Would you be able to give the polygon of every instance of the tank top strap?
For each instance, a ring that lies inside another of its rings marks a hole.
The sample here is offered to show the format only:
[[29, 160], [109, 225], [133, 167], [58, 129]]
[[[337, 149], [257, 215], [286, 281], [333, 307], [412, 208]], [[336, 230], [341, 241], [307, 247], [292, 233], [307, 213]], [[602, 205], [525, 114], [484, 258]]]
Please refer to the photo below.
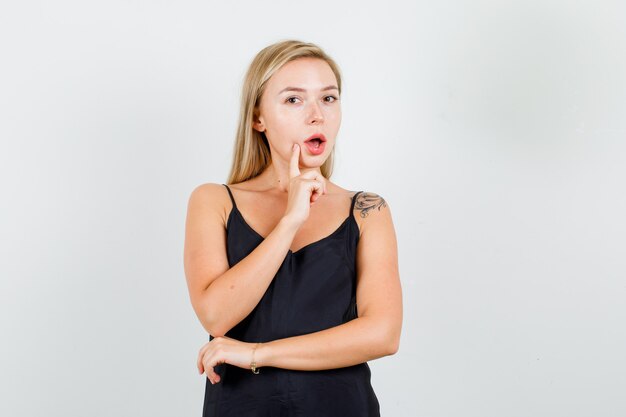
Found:
[[349, 215], [353, 217], [353, 212], [356, 199], [359, 194], [363, 192], [364, 191], [358, 191], [357, 194], [356, 192], [352, 198], [351, 204], [350, 211]]
[[221, 184], [225, 186], [228, 191], [230, 198], [232, 202], [233, 208], [237, 208], [235, 201], [235, 200], [232, 193], [230, 189], [226, 184]]

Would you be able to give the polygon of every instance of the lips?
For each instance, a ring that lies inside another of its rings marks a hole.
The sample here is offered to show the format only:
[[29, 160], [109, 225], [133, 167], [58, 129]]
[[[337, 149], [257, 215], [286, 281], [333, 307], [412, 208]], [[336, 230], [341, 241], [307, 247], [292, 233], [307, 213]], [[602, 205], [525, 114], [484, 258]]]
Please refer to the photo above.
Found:
[[312, 135], [304, 141], [305, 143], [310, 141], [313, 140], [317, 139], [321, 142], [319, 143], [326, 142], [326, 140], [325, 136], [321, 133], [317, 133]]
[[325, 147], [326, 137], [322, 134], [314, 134], [305, 140], [304, 143], [305, 147], [311, 155], [319, 155], [323, 154]]

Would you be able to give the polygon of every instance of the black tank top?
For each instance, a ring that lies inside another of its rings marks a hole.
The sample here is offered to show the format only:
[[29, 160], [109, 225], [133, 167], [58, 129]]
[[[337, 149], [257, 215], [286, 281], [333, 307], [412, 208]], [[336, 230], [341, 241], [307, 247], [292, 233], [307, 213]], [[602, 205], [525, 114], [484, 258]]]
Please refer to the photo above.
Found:
[[[356, 249], [359, 238], [359, 228], [353, 215], [355, 200], [361, 190], [353, 196], [348, 216], [338, 228], [329, 235], [294, 252], [289, 250], [278, 271], [260, 301], [247, 317], [225, 334], [229, 337], [246, 342], [264, 342], [316, 332], [345, 323], [357, 317], [356, 300]], [[291, 370], [272, 367], [262, 367], [259, 374], [228, 364], [217, 365], [214, 370], [220, 375], [221, 381], [214, 385], [206, 378], [203, 417], [309, 416], [322, 417], [358, 417], [379, 416], [379, 404], [370, 382], [371, 373], [368, 364], [364, 363], [342, 368], [314, 371]], [[229, 266], [232, 267], [254, 250], [264, 239], [246, 221], [238, 209], [230, 188], [225, 183], [233, 205], [227, 221], [227, 254]]]

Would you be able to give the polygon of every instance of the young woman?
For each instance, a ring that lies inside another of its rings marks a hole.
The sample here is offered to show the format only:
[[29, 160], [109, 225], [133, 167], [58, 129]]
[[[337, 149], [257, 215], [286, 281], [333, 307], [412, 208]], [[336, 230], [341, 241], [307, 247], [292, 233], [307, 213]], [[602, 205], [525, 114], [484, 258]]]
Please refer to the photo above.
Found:
[[203, 416], [327, 416], [380, 416], [379, 403], [370, 383], [368, 361], [398, 352], [402, 320], [402, 297], [398, 270], [396, 238], [389, 207], [381, 196], [371, 192], [346, 190], [330, 181], [335, 143], [341, 120], [341, 76], [337, 64], [316, 45], [293, 40], [276, 43], [260, 51], [250, 65], [244, 81], [240, 118], [228, 184], [205, 183], [192, 191], [188, 204], [184, 257], [184, 266], [192, 307], [210, 337], [197, 356], [198, 373], [207, 375]]

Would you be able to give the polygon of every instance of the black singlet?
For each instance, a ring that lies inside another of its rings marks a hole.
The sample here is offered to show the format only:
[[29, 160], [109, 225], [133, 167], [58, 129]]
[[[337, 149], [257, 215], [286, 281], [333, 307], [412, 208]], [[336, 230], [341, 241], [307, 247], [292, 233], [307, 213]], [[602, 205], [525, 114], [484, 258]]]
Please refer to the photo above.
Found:
[[[258, 304], [247, 317], [225, 334], [229, 337], [245, 342], [265, 342], [320, 331], [357, 318], [355, 258], [359, 234], [359, 228], [353, 215], [355, 200], [360, 191], [353, 196], [348, 217], [333, 233], [294, 252], [289, 250], [281, 266]], [[262, 367], [259, 374], [228, 364], [217, 365], [214, 370], [220, 375], [221, 381], [214, 385], [206, 378], [203, 417], [380, 417], [379, 403], [370, 382], [371, 373], [368, 364], [364, 362], [353, 366], [325, 370], [311, 371], [292, 370], [273, 367]], [[255, 249], [264, 239], [247, 223], [238, 209], [230, 189], [225, 183], [233, 205], [227, 221], [227, 252], [229, 267], [233, 266]]]

